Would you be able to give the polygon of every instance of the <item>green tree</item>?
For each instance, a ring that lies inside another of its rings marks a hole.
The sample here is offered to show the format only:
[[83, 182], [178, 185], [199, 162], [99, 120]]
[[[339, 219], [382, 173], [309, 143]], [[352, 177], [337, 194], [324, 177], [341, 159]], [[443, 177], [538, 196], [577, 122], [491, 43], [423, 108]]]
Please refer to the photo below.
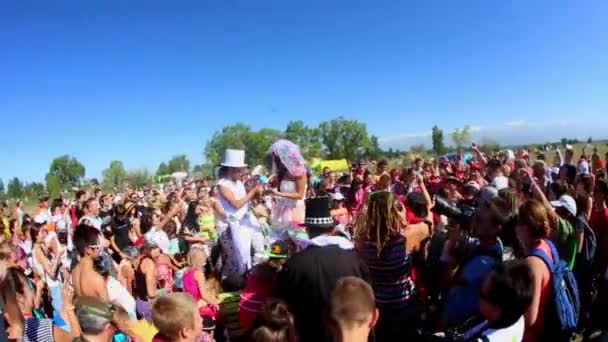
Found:
[[134, 170], [130, 170], [127, 172], [125, 180], [135, 189], [140, 189], [144, 187], [153, 183], [153, 177], [147, 169], [138, 169]]
[[5, 187], [4, 183], [2, 179], [0, 179], [0, 199], [4, 199], [6, 194], [5, 193]]
[[172, 172], [169, 172], [168, 166], [165, 162], [161, 162], [157, 170], [156, 175], [157, 176], [161, 176], [170, 174]]
[[452, 134], [452, 139], [457, 149], [458, 153], [461, 153], [463, 148], [468, 144], [470, 143], [472, 139], [470, 129], [468, 125], [461, 129], [457, 127]]
[[383, 154], [383, 152], [379, 144], [379, 141], [377, 136], [373, 135], [370, 138], [370, 142], [366, 152], [366, 157], [372, 160], [376, 160], [381, 158]]
[[590, 144], [593, 142], [592, 136], [591, 138], [590, 136], [587, 140], [587, 143]]
[[215, 132], [212, 138], [207, 143], [204, 150], [204, 154], [207, 161], [213, 165], [217, 165], [223, 160], [223, 154], [226, 149], [241, 149], [246, 150], [248, 138], [252, 131], [249, 126], [242, 123], [237, 123], [237, 124], [224, 127], [221, 131]]
[[195, 177], [200, 178], [213, 177], [214, 173], [214, 168], [211, 164], [205, 163], [203, 164], [195, 165], [192, 170], [192, 173]]
[[127, 173], [122, 162], [117, 160], [113, 160], [115, 161], [111, 161], [109, 167], [102, 172], [103, 178], [102, 185], [107, 188], [112, 188], [121, 186], [124, 181], [126, 177]]
[[293, 142], [299, 146], [305, 158], [309, 159], [316, 157], [322, 157], [322, 152], [323, 146], [321, 140], [321, 131], [317, 128], [311, 128], [305, 125], [303, 121], [298, 120], [289, 122], [285, 131], [285, 138]]
[[7, 187], [7, 196], [12, 199], [19, 199], [23, 197], [24, 193], [24, 186], [22, 182], [16, 177], [14, 177], [8, 182]]
[[410, 152], [414, 154], [423, 155], [427, 153], [427, 147], [423, 144], [417, 144], [419, 145], [414, 145], [410, 147]]
[[186, 155], [181, 154], [183, 155], [177, 155], [172, 157], [167, 163], [167, 167], [168, 173], [181, 172], [189, 172], [190, 170], [190, 162]]
[[364, 154], [370, 143], [366, 125], [356, 120], [348, 120], [342, 117], [339, 117], [330, 121], [322, 122], [319, 126], [322, 141], [325, 147], [328, 158], [336, 159], [345, 158], [348, 160], [353, 160]]
[[56, 196], [63, 190], [72, 188], [81, 184], [85, 174], [85, 167], [75, 158], [68, 155], [63, 155], [53, 160], [50, 166], [49, 171], [45, 177], [47, 184], [47, 190], [51, 195]]
[[28, 198], [37, 198], [37, 196], [41, 193], [45, 191], [45, 187], [44, 184], [37, 182], [31, 182], [33, 183], [29, 183], [25, 184], [24, 189], [24, 196]]
[[263, 165], [267, 159], [267, 152], [271, 144], [282, 137], [282, 132], [275, 129], [264, 128], [257, 132], [251, 132], [245, 137], [246, 145], [245, 152], [246, 150], [246, 161], [249, 166]]
[[446, 149], [444, 141], [443, 130], [442, 130], [436, 125], [432, 127], [432, 136], [433, 152], [437, 155], [441, 155], [446, 153]]
[[568, 143], [568, 139], [566, 138], [562, 138], [561, 141], [561, 145], [565, 148]]
[[487, 137], [483, 137], [479, 146], [480, 150], [486, 153], [499, 151], [501, 148], [501, 146], [497, 141]]

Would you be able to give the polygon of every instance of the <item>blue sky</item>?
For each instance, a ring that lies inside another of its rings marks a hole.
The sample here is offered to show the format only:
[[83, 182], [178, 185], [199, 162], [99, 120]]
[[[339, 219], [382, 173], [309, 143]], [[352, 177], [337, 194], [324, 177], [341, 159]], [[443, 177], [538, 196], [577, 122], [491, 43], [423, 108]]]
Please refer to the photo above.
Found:
[[122, 160], [128, 168], [148, 168], [154, 172], [159, 163], [183, 152], [195, 163], [203, 162], [202, 149], [213, 132], [230, 123], [245, 122], [256, 128], [266, 127], [283, 128], [290, 119], [301, 119], [310, 124], [341, 115], [366, 122], [371, 133], [380, 136], [383, 146], [406, 147], [416, 142], [428, 142], [429, 128], [436, 123], [448, 132], [467, 123], [475, 128], [477, 138], [490, 135], [509, 143], [509, 139], [556, 139], [565, 134], [600, 137], [608, 127], [605, 118], [608, 108], [608, 2], [604, 1], [310, 1], [20, 1], [12, 0], [0, 2], [0, 117], [4, 125], [0, 137], [0, 155], [5, 156], [0, 178], [17, 176], [28, 181], [43, 179], [52, 158], [64, 154], [74, 155], [86, 165], [87, 177], [98, 177], [112, 159]]

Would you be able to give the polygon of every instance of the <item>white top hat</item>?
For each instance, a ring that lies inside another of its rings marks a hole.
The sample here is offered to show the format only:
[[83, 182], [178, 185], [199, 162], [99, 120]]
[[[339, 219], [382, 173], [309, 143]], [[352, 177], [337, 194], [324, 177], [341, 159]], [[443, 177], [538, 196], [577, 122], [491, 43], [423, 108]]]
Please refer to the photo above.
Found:
[[220, 164], [221, 166], [239, 168], [248, 166], [245, 163], [245, 151], [243, 150], [239, 150], [227, 149], [226, 151], [225, 149], [225, 154], [224, 161]]

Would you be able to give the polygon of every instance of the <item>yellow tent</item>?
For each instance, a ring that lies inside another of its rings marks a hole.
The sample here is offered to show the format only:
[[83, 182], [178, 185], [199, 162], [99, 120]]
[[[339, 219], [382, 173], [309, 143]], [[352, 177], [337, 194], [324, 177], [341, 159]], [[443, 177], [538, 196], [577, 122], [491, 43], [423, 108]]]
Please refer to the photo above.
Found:
[[340, 172], [349, 171], [350, 169], [349, 163], [346, 159], [330, 160], [313, 159], [311, 163], [311, 168], [316, 171], [319, 171], [326, 167], [330, 168], [332, 171], [336, 171]]

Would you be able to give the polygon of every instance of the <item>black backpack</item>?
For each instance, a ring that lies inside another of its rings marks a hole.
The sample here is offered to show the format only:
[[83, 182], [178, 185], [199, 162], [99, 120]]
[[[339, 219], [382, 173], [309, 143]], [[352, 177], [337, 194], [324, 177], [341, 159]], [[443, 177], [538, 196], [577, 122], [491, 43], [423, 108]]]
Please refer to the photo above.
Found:
[[594, 232], [589, 225], [586, 219], [582, 216], [577, 216], [575, 220], [575, 229], [581, 227], [583, 227], [584, 233], [584, 237], [582, 251], [577, 257], [580, 261], [585, 263], [587, 265], [592, 265], [594, 261], [595, 256], [597, 247], [597, 242], [596, 237]]

